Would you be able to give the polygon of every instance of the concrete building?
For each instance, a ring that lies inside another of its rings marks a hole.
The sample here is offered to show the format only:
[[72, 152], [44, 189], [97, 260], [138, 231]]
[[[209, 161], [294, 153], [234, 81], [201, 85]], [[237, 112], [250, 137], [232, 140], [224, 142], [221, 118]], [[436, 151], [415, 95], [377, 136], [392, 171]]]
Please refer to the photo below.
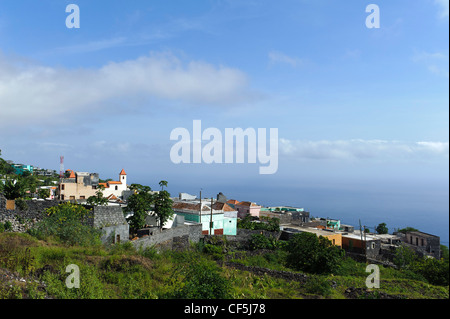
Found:
[[283, 227], [282, 232], [280, 239], [284, 240], [288, 240], [296, 233], [307, 232], [316, 234], [318, 238], [321, 236], [326, 238], [331, 241], [333, 245], [337, 246], [342, 247], [342, 234], [335, 232], [316, 228], [306, 227], [300, 226], [291, 225]]
[[33, 167], [32, 165], [16, 164], [12, 164], [12, 166], [14, 169], [15, 174], [19, 175], [23, 175], [24, 172], [27, 171], [31, 173], [32, 175], [33, 171]]
[[112, 244], [124, 242], [129, 240], [129, 226], [123, 214], [122, 209], [118, 206], [96, 206], [94, 207], [89, 207], [93, 209], [92, 210], [93, 217], [94, 218], [90, 219], [91, 226], [102, 231], [102, 235], [101, 239], [103, 243], [108, 244]]
[[297, 224], [309, 223], [310, 219], [310, 213], [301, 208], [285, 207], [279, 206], [281, 207], [262, 207], [259, 213], [259, 217], [275, 218], [279, 219], [281, 224], [294, 222]]
[[197, 198], [197, 196], [186, 193], [179, 193], [179, 200], [196, 200]]
[[69, 170], [70, 174], [68, 178], [62, 178], [59, 187], [59, 199], [64, 201], [67, 200], [87, 200], [91, 196], [95, 196], [98, 189], [99, 181], [99, 175], [96, 173], [76, 172]]
[[184, 217], [185, 221], [189, 221], [202, 224], [202, 234], [205, 235], [211, 234], [218, 235], [236, 235], [237, 231], [237, 211], [225, 203], [213, 202], [212, 207], [210, 202], [197, 200], [190, 201], [174, 201], [173, 208], [175, 214]]
[[350, 233], [342, 232], [342, 248], [347, 251], [353, 253], [361, 254], [367, 257], [372, 258], [378, 258], [380, 253], [381, 245], [381, 239], [374, 236], [369, 235], [365, 234], [361, 234], [359, 231], [354, 233]]
[[239, 218], [243, 218], [248, 215], [259, 218], [259, 214], [262, 207], [258, 205], [255, 203], [247, 201], [243, 201], [235, 204], [235, 209], [237, 210]]
[[[405, 243], [420, 255], [425, 256], [430, 256], [440, 260], [440, 237], [430, 234], [419, 231], [410, 231], [405, 233], [402, 237], [403, 242]], [[396, 233], [397, 235], [402, 234], [400, 233]]]

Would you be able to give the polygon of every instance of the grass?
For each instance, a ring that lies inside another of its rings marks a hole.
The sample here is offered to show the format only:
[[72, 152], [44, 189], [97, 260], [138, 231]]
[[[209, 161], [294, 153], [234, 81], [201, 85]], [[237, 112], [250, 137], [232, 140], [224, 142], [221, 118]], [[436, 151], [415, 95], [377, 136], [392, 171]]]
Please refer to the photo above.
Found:
[[[187, 275], [191, 265], [199, 262], [216, 265], [219, 276], [224, 277], [231, 286], [229, 299], [293, 299], [314, 298], [347, 299], [345, 292], [348, 287], [364, 288], [366, 278], [365, 265], [346, 258], [338, 273], [333, 275], [309, 275], [309, 280], [305, 283], [290, 281], [265, 275], [259, 276], [247, 271], [242, 271], [220, 264], [224, 260], [241, 263], [247, 266], [263, 267], [275, 270], [292, 271], [285, 264], [286, 254], [283, 250], [265, 251], [260, 254], [250, 254], [229, 250], [225, 253], [216, 252], [210, 253], [193, 245], [191, 249], [183, 252], [169, 251], [159, 252], [152, 248], [136, 251], [130, 243], [119, 244], [106, 248], [102, 246], [87, 247], [65, 246], [53, 241], [41, 241], [27, 234], [9, 233], [0, 233], [0, 271], [16, 272], [21, 276], [32, 279], [25, 284], [17, 281], [12, 286], [0, 280], [0, 298], [30, 298], [37, 299], [49, 297], [60, 299], [128, 299], [132, 298], [145, 299], [158, 299], [171, 298], [176, 291], [180, 291], [189, 279]], [[431, 285], [412, 274], [380, 266], [381, 286], [378, 291], [408, 299], [425, 298], [449, 298], [448, 286], [444, 287]], [[68, 289], [64, 283], [68, 275], [66, 268], [70, 263], [80, 267], [80, 289]], [[39, 285], [45, 281], [45, 288]]]

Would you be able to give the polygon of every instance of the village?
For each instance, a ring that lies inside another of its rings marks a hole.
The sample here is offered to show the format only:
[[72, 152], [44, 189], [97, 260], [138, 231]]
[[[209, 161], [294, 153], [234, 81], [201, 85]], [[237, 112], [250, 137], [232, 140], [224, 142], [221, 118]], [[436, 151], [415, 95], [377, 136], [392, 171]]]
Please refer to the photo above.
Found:
[[[143, 228], [132, 231], [127, 220], [134, 212], [125, 213], [128, 200], [136, 191], [130, 188], [127, 174], [123, 168], [119, 173], [117, 179], [100, 182], [99, 174], [67, 170], [61, 174], [59, 181], [47, 186], [40, 186], [39, 189], [46, 189], [45, 198], [39, 198], [39, 190], [29, 196], [33, 198], [27, 201], [27, 210], [20, 209], [13, 199], [4, 198], [0, 193], [0, 223], [9, 222], [13, 231], [24, 232], [28, 228], [16, 220], [36, 221], [44, 209], [66, 202], [88, 205], [88, 199], [97, 196], [100, 189], [103, 200], [102, 205], [93, 205], [93, 227], [102, 230], [102, 243], [107, 244], [130, 242], [137, 248], [155, 247], [169, 249], [179, 249], [213, 236], [226, 237], [228, 241], [234, 242], [247, 241], [252, 234], [259, 234], [280, 240], [287, 240], [297, 233], [307, 232], [327, 238], [332, 244], [344, 250], [347, 255], [358, 261], [382, 264], [388, 266], [394, 266], [393, 261], [397, 247], [408, 246], [420, 256], [427, 256], [437, 259], [441, 259], [440, 237], [413, 229], [408, 229], [391, 233], [371, 232], [360, 225], [348, 225], [341, 223], [340, 218], [314, 217], [305, 208], [288, 206], [264, 207], [246, 198], [232, 199], [219, 192], [215, 198], [202, 198], [200, 191], [199, 196], [180, 192], [177, 197], [171, 197], [173, 214], [162, 226], [152, 210], [148, 211]], [[276, 220], [278, 227], [272, 231], [250, 230], [238, 226], [241, 220], [249, 220], [259, 223], [266, 223], [270, 220]], [[27, 171], [33, 173], [32, 165], [12, 164], [18, 176]], [[34, 173], [42, 176], [56, 174], [48, 170], [36, 169]], [[153, 194], [159, 191], [148, 191]]]

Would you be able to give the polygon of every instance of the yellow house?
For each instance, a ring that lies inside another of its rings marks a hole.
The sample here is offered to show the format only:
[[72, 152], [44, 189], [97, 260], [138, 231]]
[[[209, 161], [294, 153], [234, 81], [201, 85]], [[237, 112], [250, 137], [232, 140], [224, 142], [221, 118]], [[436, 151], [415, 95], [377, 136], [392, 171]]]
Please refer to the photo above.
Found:
[[292, 226], [290, 224], [289, 228], [294, 229], [301, 232], [307, 232], [316, 234], [319, 238], [321, 236], [326, 238], [331, 241], [333, 245], [337, 246], [342, 247], [342, 237], [341, 233], [337, 233], [317, 228], [308, 227], [304, 227], [296, 226], [298, 227]]
[[59, 187], [59, 200], [83, 200], [87, 199], [91, 196], [95, 196], [98, 189], [99, 178], [97, 173], [75, 172], [71, 171], [70, 176], [61, 180]]

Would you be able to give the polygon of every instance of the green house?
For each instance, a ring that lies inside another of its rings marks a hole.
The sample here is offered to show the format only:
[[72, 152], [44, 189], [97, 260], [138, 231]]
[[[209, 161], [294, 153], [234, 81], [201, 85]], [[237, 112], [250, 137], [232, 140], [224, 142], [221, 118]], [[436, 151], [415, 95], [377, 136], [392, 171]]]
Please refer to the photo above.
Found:
[[237, 235], [237, 212], [228, 205], [224, 203], [214, 203], [211, 211], [211, 205], [206, 203], [202, 203], [200, 212], [200, 201], [191, 201], [187, 202], [181, 201], [183, 202], [174, 202], [173, 209], [176, 214], [183, 216], [186, 221], [189, 221], [202, 224], [202, 234], [207, 235], [211, 234], [218, 235]]

